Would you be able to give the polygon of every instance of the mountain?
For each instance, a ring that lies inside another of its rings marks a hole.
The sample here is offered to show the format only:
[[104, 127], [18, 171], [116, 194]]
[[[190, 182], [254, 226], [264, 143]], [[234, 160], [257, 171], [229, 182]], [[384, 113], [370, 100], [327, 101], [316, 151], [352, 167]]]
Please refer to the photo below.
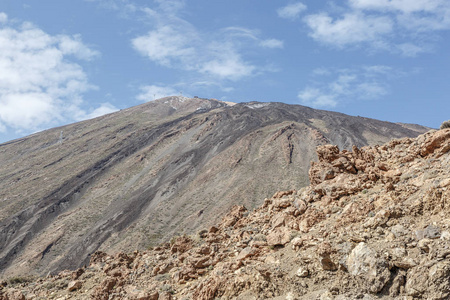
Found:
[[219, 223], [195, 234], [178, 236], [149, 250], [110, 254], [98, 251], [92, 255], [89, 266], [43, 278], [17, 277], [4, 281], [0, 287], [0, 299], [75, 299], [187, 299], [200, 300], [223, 299], [295, 299], [299, 300], [316, 299], [450, 299], [450, 230], [448, 220], [450, 208], [450, 128], [426, 133], [416, 138], [394, 140], [382, 146], [352, 147], [352, 151], [342, 150], [332, 144], [317, 147], [318, 161], [313, 163], [309, 172], [310, 185], [299, 190], [281, 191], [266, 199], [261, 206], [250, 212], [242, 205], [233, 206]]
[[295, 105], [251, 102], [233, 105], [212, 99], [168, 97], [94, 119], [48, 130], [0, 145], [0, 269], [3, 277], [24, 273], [41, 274], [80, 267], [88, 263], [91, 256], [97, 250], [112, 252], [146, 248], [177, 235], [194, 232], [218, 221], [233, 205], [238, 204], [253, 209], [278, 190], [298, 189], [308, 184], [308, 172], [311, 161], [317, 160], [315, 150], [318, 145], [333, 144], [344, 150], [356, 146], [380, 144], [399, 137], [414, 137], [429, 129], [425, 127], [390, 123]]

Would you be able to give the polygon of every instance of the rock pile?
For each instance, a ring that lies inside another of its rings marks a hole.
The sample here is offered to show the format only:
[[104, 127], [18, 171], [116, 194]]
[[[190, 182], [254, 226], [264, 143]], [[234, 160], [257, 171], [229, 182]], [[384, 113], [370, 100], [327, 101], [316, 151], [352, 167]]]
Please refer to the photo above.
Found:
[[450, 298], [450, 177], [450, 129], [429, 132], [414, 139], [395, 140], [385, 145], [341, 151], [335, 146], [320, 146], [317, 150], [319, 161], [311, 164], [310, 175], [311, 185], [298, 191], [279, 192], [251, 213], [242, 206], [234, 206], [218, 225], [201, 231], [196, 236], [181, 236], [148, 251], [111, 255], [101, 252], [94, 253], [88, 267], [32, 280], [6, 281], [1, 284], [0, 300], [27, 299], [199, 299], [446, 299]]

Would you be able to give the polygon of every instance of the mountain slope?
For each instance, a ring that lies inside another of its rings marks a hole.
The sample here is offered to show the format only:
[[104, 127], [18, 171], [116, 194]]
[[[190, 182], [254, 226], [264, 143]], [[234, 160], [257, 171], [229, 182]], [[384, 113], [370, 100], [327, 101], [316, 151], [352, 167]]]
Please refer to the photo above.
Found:
[[1, 174], [0, 179], [0, 268], [4, 276], [24, 272], [44, 273], [81, 266], [88, 262], [90, 255], [98, 249], [116, 251], [132, 248], [142, 249], [176, 234], [192, 232], [216, 221], [234, 204], [243, 204], [250, 208], [258, 206], [261, 200], [280, 189], [292, 189], [307, 185], [310, 160], [316, 160], [315, 146], [331, 143], [343, 148], [386, 142], [392, 138], [416, 136], [427, 128], [412, 130], [402, 125], [279, 103], [247, 103], [231, 106], [219, 101], [198, 98], [168, 97], [95, 119], [45, 131], [25, 138], [0, 145]]
[[43, 278], [13, 278], [0, 285], [0, 299], [39, 299], [51, 297], [61, 299], [186, 299], [201, 300], [224, 299], [370, 299], [450, 299], [450, 229], [448, 221], [450, 210], [450, 128], [437, 131], [431, 131], [416, 138], [394, 140], [382, 146], [366, 147], [340, 151], [333, 145], [318, 146], [317, 151], [319, 161], [312, 164], [309, 175], [312, 184], [299, 190], [277, 192], [251, 213], [242, 206], [234, 206], [217, 225], [190, 236], [179, 236], [150, 250], [121, 253], [110, 255], [100, 251], [93, 254], [88, 267]]

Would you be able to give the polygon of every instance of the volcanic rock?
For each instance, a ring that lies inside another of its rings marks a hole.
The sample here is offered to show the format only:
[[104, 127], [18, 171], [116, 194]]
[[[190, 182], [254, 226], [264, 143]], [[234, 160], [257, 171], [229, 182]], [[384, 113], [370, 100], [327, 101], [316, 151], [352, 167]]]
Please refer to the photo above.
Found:
[[[243, 103], [232, 106], [221, 101], [200, 98], [168, 97], [94, 119], [45, 131], [0, 145], [0, 269], [2, 276], [56, 273], [64, 269], [75, 269], [85, 266], [94, 252], [98, 249], [117, 252], [133, 248], [144, 250], [178, 235], [191, 234], [216, 223], [236, 204], [251, 210], [262, 204], [263, 200], [276, 192], [273, 209], [280, 211], [292, 205], [293, 190], [307, 186], [309, 162], [316, 159], [315, 147], [330, 143], [338, 145], [319, 148], [319, 161], [329, 164], [325, 171], [320, 171], [318, 180], [329, 180], [343, 172], [354, 172], [364, 168], [373, 169], [367, 176], [380, 176], [376, 171], [386, 172], [387, 165], [370, 166], [366, 164], [368, 151], [353, 158], [339, 152], [339, 148], [351, 150], [352, 145], [361, 146], [378, 143], [401, 137], [414, 137], [429, 129], [416, 126], [402, 125], [279, 103]], [[301, 224], [292, 219], [306, 212], [306, 205], [298, 199], [297, 210], [292, 209], [282, 213], [273, 225], [305, 230], [324, 217], [313, 211], [307, 212], [309, 219]], [[445, 144], [445, 134], [441, 134], [432, 141], [423, 140], [419, 152], [425, 155]], [[222, 224], [232, 228], [247, 211], [238, 211]], [[336, 185], [330, 196], [332, 200], [342, 196], [346, 187]], [[174, 247], [174, 253], [185, 251]], [[364, 188], [355, 183], [354, 189]], [[408, 153], [412, 157], [418, 153]]]
[[[420, 150], [441, 136], [450, 136], [437, 131], [431, 131], [414, 139], [395, 140], [382, 146], [353, 148], [352, 152], [331, 150], [334, 156], [345, 157], [351, 163], [357, 158], [361, 160], [355, 173], [344, 164], [333, 166], [326, 160], [315, 164], [311, 176], [319, 179], [312, 184], [299, 190], [280, 193], [264, 200], [263, 205], [249, 212], [242, 206], [234, 206], [212, 230], [205, 230], [202, 235], [182, 235], [148, 250], [112, 255], [97, 251], [91, 257], [90, 263], [79, 276], [78, 280], [83, 283], [80, 289], [69, 291], [67, 284], [72, 281], [74, 271], [66, 271], [40, 278], [12, 278], [0, 287], [0, 299], [4, 300], [17, 290], [31, 299], [138, 299], [274, 299], [448, 299], [450, 295], [450, 242], [448, 238], [448, 223], [450, 191], [446, 182], [450, 175], [450, 148], [446, 150], [447, 138], [423, 157]], [[339, 175], [332, 178], [316, 177], [321, 169], [331, 167], [339, 169]], [[294, 219], [274, 228], [281, 215]], [[295, 214], [296, 203], [303, 203], [306, 207], [302, 214]], [[292, 221], [303, 225], [295, 228], [286, 224]], [[396, 169], [395, 178], [385, 174]], [[322, 151], [324, 158], [336, 159]], [[390, 181], [393, 186], [387, 192], [386, 185]], [[405, 155], [412, 155], [413, 159], [404, 160]], [[432, 199], [434, 205], [425, 205]], [[109, 274], [119, 268], [119, 273]]]

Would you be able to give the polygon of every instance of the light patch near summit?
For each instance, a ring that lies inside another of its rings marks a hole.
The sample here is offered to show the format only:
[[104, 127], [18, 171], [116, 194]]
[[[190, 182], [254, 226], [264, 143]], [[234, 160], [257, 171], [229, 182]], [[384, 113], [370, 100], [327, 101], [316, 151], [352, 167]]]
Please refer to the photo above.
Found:
[[325, 121], [318, 119], [310, 119], [307, 121], [310, 121], [314, 127], [318, 128], [319, 129], [325, 133], [329, 133], [329, 131], [326, 125]]
[[247, 104], [246, 107], [253, 109], [263, 108], [264, 107], [268, 106], [272, 103], [256, 103], [252, 104]]

